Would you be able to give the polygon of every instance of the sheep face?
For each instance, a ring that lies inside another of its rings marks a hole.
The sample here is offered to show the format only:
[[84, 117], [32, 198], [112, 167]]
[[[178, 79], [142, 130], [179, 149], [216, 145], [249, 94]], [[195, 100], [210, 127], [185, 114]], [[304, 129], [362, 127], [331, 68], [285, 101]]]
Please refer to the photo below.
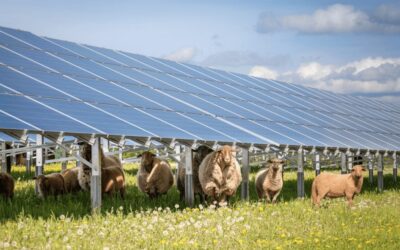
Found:
[[281, 159], [270, 159], [268, 162], [268, 168], [269, 166], [272, 170], [277, 171], [281, 169], [283, 169], [283, 168], [285, 161]]
[[39, 175], [39, 176], [32, 178], [35, 180], [36, 184], [38, 187], [38, 196], [41, 198], [45, 198], [48, 194], [47, 195], [47, 190], [49, 190], [49, 185], [50, 187], [49, 181], [47, 177], [43, 175]]
[[[92, 154], [92, 149], [91, 145], [85, 142], [81, 142], [79, 143], [80, 147], [80, 153], [81, 157], [90, 162], [91, 162]], [[83, 165], [84, 168], [88, 168], [90, 167], [84, 164]]]
[[140, 157], [141, 157], [141, 166], [143, 166], [145, 168], [146, 172], [150, 173], [152, 171], [154, 158], [156, 157], [156, 155], [148, 151], [147, 151], [137, 156]]
[[86, 191], [90, 190], [91, 178], [91, 169], [85, 168], [80, 168], [78, 172], [78, 181], [81, 188]]
[[214, 151], [210, 148], [206, 146], [202, 145], [200, 146], [195, 150], [192, 151], [196, 153], [195, 155], [196, 159], [200, 161], [199, 162], [201, 162], [201, 160], [205, 158], [209, 153], [213, 152]]
[[233, 150], [230, 146], [226, 146], [226, 145], [221, 148], [217, 150], [221, 156], [223, 163], [227, 166], [232, 164], [234, 156], [234, 153], [237, 151]]
[[357, 165], [353, 167], [351, 171], [351, 175], [352, 175], [354, 179], [358, 180], [359, 179], [363, 176], [363, 171], [365, 171], [365, 168], [361, 165]]

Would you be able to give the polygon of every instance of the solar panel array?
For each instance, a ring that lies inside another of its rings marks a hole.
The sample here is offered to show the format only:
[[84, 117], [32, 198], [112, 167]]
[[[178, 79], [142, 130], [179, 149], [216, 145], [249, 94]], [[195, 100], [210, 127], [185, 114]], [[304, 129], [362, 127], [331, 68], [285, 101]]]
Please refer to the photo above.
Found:
[[285, 145], [297, 145], [350, 148], [400, 150], [400, 107], [371, 99], [342, 95], [292, 84], [269, 80], [145, 56], [37, 36], [28, 32], [0, 27], [0, 129], [7, 129], [54, 132], [63, 131], [69, 133], [161, 138], [173, 138], [190, 140]]

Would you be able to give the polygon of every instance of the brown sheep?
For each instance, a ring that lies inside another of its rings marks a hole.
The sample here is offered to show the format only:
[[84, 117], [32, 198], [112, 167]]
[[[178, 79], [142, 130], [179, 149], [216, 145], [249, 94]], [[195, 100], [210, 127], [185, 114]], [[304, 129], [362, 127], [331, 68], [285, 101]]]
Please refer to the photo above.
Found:
[[14, 189], [15, 185], [13, 177], [10, 174], [6, 173], [0, 173], [0, 195], [3, 196], [4, 199], [12, 199], [14, 195]]
[[56, 196], [65, 193], [65, 190], [64, 179], [62, 175], [58, 173], [51, 173], [53, 174], [44, 175], [40, 175], [36, 177], [32, 178], [36, 180], [36, 184], [38, 188], [38, 196], [41, 198], [45, 199], [47, 196], [52, 195]]
[[116, 166], [111, 166], [102, 169], [102, 194], [107, 194], [111, 196], [115, 193], [113, 192], [117, 192], [119, 191], [121, 198], [125, 198], [125, 178], [123, 170], [120, 167]]
[[156, 158], [156, 155], [150, 152], [144, 152], [137, 157], [142, 157], [140, 167], [137, 176], [137, 180], [138, 186], [141, 191], [145, 193], [151, 198], [155, 198], [163, 194], [166, 194], [172, 186], [174, 181], [173, 174], [169, 165], [168, 162]]
[[219, 202], [224, 202], [228, 200], [230, 196], [234, 195], [242, 180], [240, 167], [235, 157], [236, 151], [230, 146], [224, 146], [207, 155], [199, 166], [199, 179], [203, 192], [214, 201]]
[[281, 191], [283, 186], [283, 180], [282, 175], [284, 160], [278, 159], [273, 159], [268, 161], [267, 168], [261, 170], [256, 174], [255, 181], [256, 190], [258, 195], [258, 199], [266, 198], [266, 202], [271, 202], [275, 203], [277, 198]]
[[[81, 163], [79, 167], [78, 174], [78, 181], [80, 185], [83, 190], [90, 190], [90, 188], [91, 168], [85, 164]], [[119, 159], [113, 156], [105, 156], [101, 148], [99, 152], [100, 153], [101, 167], [102, 169], [113, 166], [121, 168], [121, 170], [123, 169], [122, 165]], [[80, 147], [80, 153], [81, 157], [90, 162], [91, 162], [92, 158], [92, 149], [91, 145], [85, 142], [82, 142], [78, 144], [82, 147]]]
[[[199, 171], [199, 167], [202, 161], [209, 153], [213, 152], [213, 150], [207, 146], [201, 145], [196, 150], [192, 150], [193, 157], [192, 162], [192, 171], [193, 185], [194, 195], [198, 195], [200, 199], [201, 203], [205, 201], [204, 193], [200, 184], [198, 173]], [[182, 201], [183, 200], [185, 195], [185, 156], [183, 156], [179, 164], [179, 167], [177, 183], [177, 187], [180, 193], [180, 197]]]
[[319, 206], [321, 200], [325, 197], [333, 198], [346, 196], [348, 205], [351, 206], [355, 195], [360, 193], [362, 188], [363, 182], [363, 171], [366, 171], [362, 165], [357, 165], [352, 168], [351, 173], [342, 175], [338, 174], [326, 173], [322, 173], [315, 178], [312, 184], [312, 200], [313, 204]]
[[80, 168], [78, 167], [73, 167], [75, 168], [68, 169], [61, 172], [61, 176], [62, 175], [64, 179], [65, 191], [68, 193], [73, 193], [81, 190], [81, 187], [78, 180], [78, 175]]

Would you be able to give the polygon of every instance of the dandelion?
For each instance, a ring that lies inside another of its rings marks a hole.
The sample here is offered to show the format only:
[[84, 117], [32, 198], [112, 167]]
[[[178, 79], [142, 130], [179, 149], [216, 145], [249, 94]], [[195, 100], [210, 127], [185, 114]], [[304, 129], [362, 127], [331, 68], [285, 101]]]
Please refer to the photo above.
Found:
[[6, 248], [10, 247], [10, 246], [9, 242], [3, 242], [3, 247]]
[[83, 235], [83, 230], [82, 229], [78, 229], [77, 232], [78, 235], [81, 236]]
[[63, 242], [66, 242], [70, 239], [66, 236], [63, 237]]
[[17, 242], [15, 241], [14, 241], [10, 244], [14, 247], [18, 246], [17, 245]]
[[164, 236], [168, 236], [168, 234], [169, 234], [167, 230], [164, 230], [163, 233]]
[[64, 219], [65, 221], [65, 215], [61, 214], [59, 218], [59, 219], [63, 221]]
[[204, 208], [202, 204], [200, 204], [199, 207], [200, 210], [203, 210]]
[[123, 206], [120, 206], [119, 209], [121, 212], [123, 210]]
[[179, 209], [179, 204], [175, 204], [175, 209]]
[[73, 248], [69, 245], [67, 245], [66, 248], [67, 250], [71, 250]]

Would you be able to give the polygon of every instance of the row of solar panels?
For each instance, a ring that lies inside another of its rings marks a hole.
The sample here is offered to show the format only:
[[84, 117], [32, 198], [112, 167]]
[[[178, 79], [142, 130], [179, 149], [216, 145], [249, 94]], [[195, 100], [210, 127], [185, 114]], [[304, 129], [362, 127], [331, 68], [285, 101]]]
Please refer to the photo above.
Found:
[[64, 131], [72, 133], [90, 133], [198, 140], [266, 144], [306, 145], [396, 150], [400, 149], [400, 109], [393, 105], [365, 98], [346, 96], [300, 86], [262, 79], [127, 53], [36, 36], [30, 33], [6, 28], [0, 28], [0, 87], [0, 108], [1, 128], [25, 129], [45, 131]]

